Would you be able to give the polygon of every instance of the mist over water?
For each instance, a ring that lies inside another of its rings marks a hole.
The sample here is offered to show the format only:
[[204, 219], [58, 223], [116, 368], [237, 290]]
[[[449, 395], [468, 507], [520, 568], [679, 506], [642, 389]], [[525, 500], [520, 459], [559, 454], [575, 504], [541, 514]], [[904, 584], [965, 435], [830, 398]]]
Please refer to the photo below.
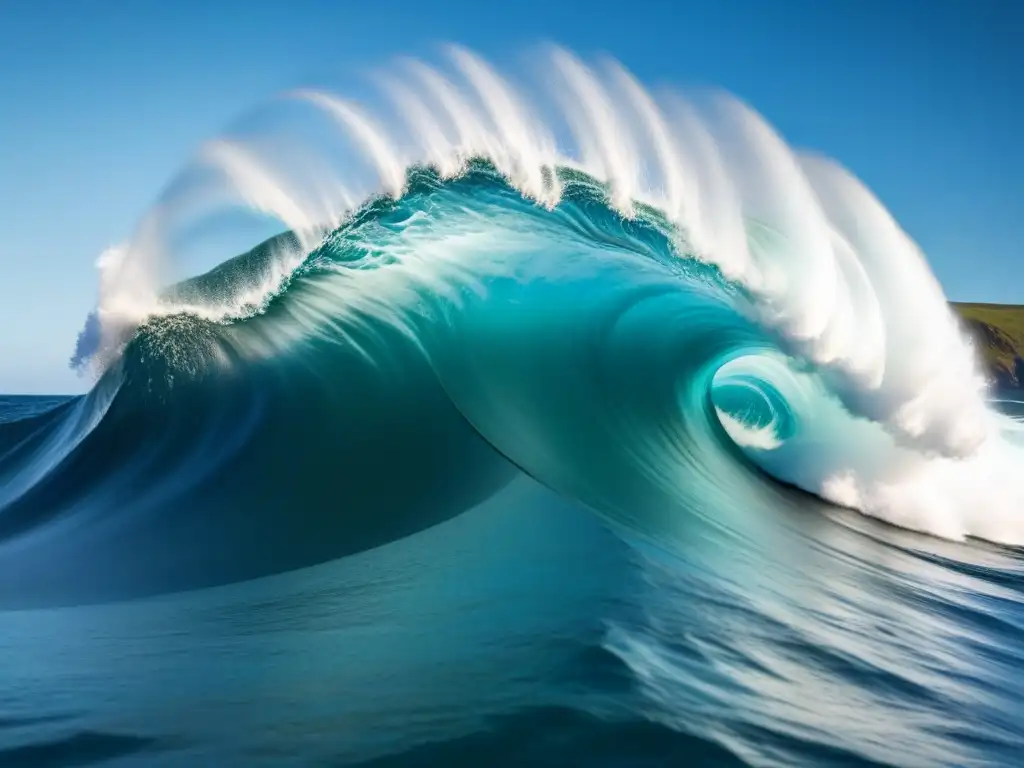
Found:
[[[670, 91], [648, 91], [616, 62], [586, 62], [559, 48], [533, 62], [541, 77], [515, 80], [455, 46], [440, 65], [401, 61], [376, 78], [381, 94], [367, 105], [321, 89], [284, 94], [274, 107], [284, 127], [239, 130], [206, 144], [125, 243], [99, 259], [99, 298], [71, 360], [96, 386], [81, 399], [0, 402], [0, 604], [11, 623], [0, 650], [15, 661], [5, 758], [37, 761], [88, 750], [105, 759], [252, 765], [293, 761], [372, 765], [624, 764], [642, 758], [654, 765], [1010, 765], [1024, 743], [1017, 706], [1024, 639], [1018, 546], [1024, 542], [1024, 488], [1012, 480], [1024, 457], [1020, 403], [990, 404], [975, 358], [921, 252], [864, 185], [829, 159], [792, 150], [754, 110], [722, 94], [689, 101]], [[218, 225], [262, 234], [234, 251], [216, 250]]]

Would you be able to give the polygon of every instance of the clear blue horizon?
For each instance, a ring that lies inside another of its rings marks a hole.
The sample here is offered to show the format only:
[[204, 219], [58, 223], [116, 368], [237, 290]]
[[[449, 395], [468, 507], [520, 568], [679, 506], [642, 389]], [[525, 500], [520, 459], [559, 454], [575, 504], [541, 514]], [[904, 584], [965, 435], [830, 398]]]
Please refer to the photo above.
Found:
[[555, 41], [583, 54], [609, 53], [647, 82], [715, 86], [729, 90], [756, 108], [795, 146], [814, 149], [835, 158], [866, 182], [923, 249], [950, 299], [1024, 304], [1023, 256], [1017, 220], [1024, 196], [1024, 146], [1019, 138], [1024, 92], [1024, 3], [988, 1], [883, 2], [647, 2], [641, 15], [628, 7], [581, 2], [519, 2], [498, 7], [464, 0], [346, 4], [297, 0], [284, 4], [118, 2], [107, 0], [78, 4], [38, 0], [31, 3], [0, 2], [0, 209], [6, 230], [0, 245], [0, 392], [51, 393], [83, 391], [88, 385], [67, 367], [77, 334], [96, 297], [95, 259], [104, 249], [129, 237], [136, 222], [197, 146], [246, 110], [285, 88], [321, 80], [328, 72], [369, 70], [401, 54], [433, 56], [438, 43], [453, 41], [498, 61], [516, 58], [538, 42]]

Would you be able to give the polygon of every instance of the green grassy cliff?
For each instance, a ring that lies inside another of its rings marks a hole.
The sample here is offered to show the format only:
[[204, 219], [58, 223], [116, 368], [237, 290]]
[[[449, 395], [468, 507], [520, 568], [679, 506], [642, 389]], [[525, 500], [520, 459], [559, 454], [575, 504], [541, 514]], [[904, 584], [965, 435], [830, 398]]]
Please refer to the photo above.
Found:
[[998, 386], [1006, 388], [1024, 388], [1024, 306], [974, 303], [954, 303], [953, 307], [964, 319], [966, 329], [976, 341], [980, 354], [990, 376]]

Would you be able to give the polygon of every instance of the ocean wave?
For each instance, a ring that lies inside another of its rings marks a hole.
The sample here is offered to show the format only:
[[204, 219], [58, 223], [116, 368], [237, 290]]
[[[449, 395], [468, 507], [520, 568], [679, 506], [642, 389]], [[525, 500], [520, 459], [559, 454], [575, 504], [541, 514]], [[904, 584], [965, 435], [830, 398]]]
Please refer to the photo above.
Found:
[[[504, 484], [515, 466], [620, 525], [668, 545], [699, 527], [707, 535], [741, 536], [753, 509], [801, 489], [836, 504], [938, 536], [1024, 544], [1023, 497], [1008, 479], [1024, 457], [1020, 425], [989, 406], [975, 359], [919, 249], [863, 185], [829, 159], [793, 152], [752, 109], [722, 95], [699, 109], [670, 92], [655, 98], [617, 63], [591, 67], [559, 48], [547, 59], [556, 110], [534, 90], [514, 86], [472, 53], [451, 48], [452, 72], [408, 62], [383, 80], [389, 101], [370, 110], [322, 91], [288, 93], [283, 103], [322, 128], [322, 144], [244, 133], [209, 143], [141, 223], [133, 239], [100, 258], [100, 302], [81, 333], [72, 363], [97, 378], [91, 395], [40, 418], [36, 427], [0, 425], [5, 485], [0, 525], [4, 539], [82, 537], [100, 550], [130, 539], [132, 554], [89, 574], [92, 583], [149, 591], [250, 577], [368, 548], [452, 516]], [[249, 209], [280, 232], [252, 250], [183, 281], [167, 279], [186, 264], [180, 245], [224, 203]], [[72, 564], [53, 569], [20, 564], [18, 584], [81, 581]], [[98, 497], [110, 501], [100, 519], [86, 521], [75, 510]]]

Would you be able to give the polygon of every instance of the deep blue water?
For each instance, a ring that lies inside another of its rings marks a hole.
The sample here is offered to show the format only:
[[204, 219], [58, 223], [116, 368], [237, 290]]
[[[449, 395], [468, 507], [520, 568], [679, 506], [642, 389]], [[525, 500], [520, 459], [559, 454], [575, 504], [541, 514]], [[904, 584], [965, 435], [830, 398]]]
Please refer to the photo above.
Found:
[[[1015, 553], [980, 544], [951, 544], [897, 531], [846, 513], [828, 516], [794, 503], [786, 537], [755, 543], [732, 559], [695, 540], [690, 551], [667, 552], [611, 530], [590, 512], [521, 476], [477, 507], [440, 525], [375, 549], [300, 570], [214, 588], [99, 605], [0, 612], [0, 766], [136, 765], [589, 766], [867, 765], [1017, 765], [1021, 754], [1024, 630], [1021, 561]], [[54, 405], [46, 399], [4, 399], [4, 417]]]

